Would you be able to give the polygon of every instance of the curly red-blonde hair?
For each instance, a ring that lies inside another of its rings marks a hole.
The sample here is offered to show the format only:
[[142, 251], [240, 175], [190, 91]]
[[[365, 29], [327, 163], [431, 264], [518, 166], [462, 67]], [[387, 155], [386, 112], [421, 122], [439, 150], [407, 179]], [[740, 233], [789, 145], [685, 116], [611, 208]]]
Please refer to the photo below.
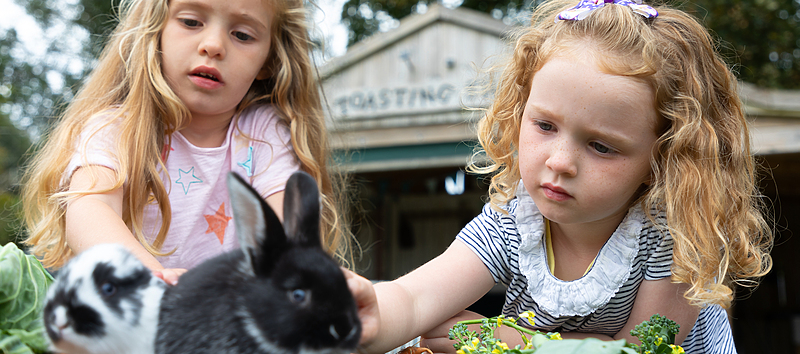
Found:
[[651, 162], [652, 174], [650, 183], [636, 201], [649, 211], [663, 210], [668, 218], [666, 228], [674, 240], [673, 259], [673, 280], [691, 285], [685, 296], [694, 306], [717, 304], [727, 307], [733, 302], [733, 284], [752, 286], [771, 269], [772, 262], [769, 253], [773, 244], [773, 232], [767, 219], [763, 201], [756, 184], [756, 164], [750, 149], [749, 130], [738, 93], [736, 77], [717, 54], [714, 40], [698, 20], [684, 12], [666, 7], [656, 7], [659, 13], [656, 18], [646, 19], [625, 6], [611, 5], [597, 9], [581, 21], [555, 21], [555, 16], [576, 2], [555, 0], [536, 9], [530, 26], [516, 33], [513, 54], [504, 66], [495, 91], [495, 100], [477, 127], [482, 150], [475, 153], [487, 156], [488, 162], [476, 160], [469, 168], [474, 172], [491, 174], [490, 201], [496, 208], [514, 198], [520, 176], [517, 152], [522, 115], [531, 87], [532, 77], [550, 58], [563, 52], [591, 51], [597, 58], [602, 70], [612, 74], [636, 77], [650, 84], [655, 94], [654, 101], [659, 118], [657, 133], [659, 137], [652, 150]]

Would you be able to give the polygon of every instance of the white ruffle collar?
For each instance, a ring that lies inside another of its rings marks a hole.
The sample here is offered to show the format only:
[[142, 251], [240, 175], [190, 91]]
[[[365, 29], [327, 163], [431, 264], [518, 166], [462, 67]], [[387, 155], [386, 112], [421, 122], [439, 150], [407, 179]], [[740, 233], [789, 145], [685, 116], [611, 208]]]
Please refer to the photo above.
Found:
[[629, 277], [632, 265], [639, 250], [638, 238], [646, 217], [639, 205], [632, 207], [621, 223], [600, 251], [593, 265], [583, 277], [572, 281], [564, 281], [557, 278], [550, 273], [547, 263], [544, 239], [544, 218], [521, 182], [516, 194], [518, 201], [516, 221], [521, 240], [519, 255], [520, 272], [528, 279], [527, 287], [530, 294], [539, 307], [553, 316], [586, 316], [607, 304]]

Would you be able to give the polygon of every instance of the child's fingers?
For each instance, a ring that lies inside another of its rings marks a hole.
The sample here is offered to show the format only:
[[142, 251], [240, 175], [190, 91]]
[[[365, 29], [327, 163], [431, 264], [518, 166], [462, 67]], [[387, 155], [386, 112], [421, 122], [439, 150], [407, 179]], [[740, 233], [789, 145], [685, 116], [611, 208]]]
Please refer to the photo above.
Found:
[[378, 309], [377, 298], [372, 283], [367, 279], [349, 270], [342, 268], [349, 288], [357, 305], [359, 318], [362, 326], [362, 333], [360, 343], [362, 345], [370, 342], [376, 338], [379, 330], [379, 325], [380, 317]]
[[160, 278], [170, 285], [177, 285], [179, 277], [187, 271], [186, 269], [179, 269], [164, 269], [160, 271], [152, 271], [152, 274], [157, 277]]
[[423, 338], [420, 343], [420, 348], [428, 348], [432, 352], [437, 354], [440, 353], [455, 354], [456, 351], [453, 345], [457, 342], [450, 340], [446, 335], [445, 337]]

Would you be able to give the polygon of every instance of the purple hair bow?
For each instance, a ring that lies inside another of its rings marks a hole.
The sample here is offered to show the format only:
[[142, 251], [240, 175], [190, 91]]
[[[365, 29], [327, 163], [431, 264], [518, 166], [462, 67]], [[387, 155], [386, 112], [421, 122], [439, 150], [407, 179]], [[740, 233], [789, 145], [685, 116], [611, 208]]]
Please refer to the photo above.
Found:
[[604, 6], [609, 3], [620, 5], [628, 6], [636, 13], [641, 15], [646, 18], [653, 18], [658, 16], [658, 12], [653, 7], [642, 4], [642, 0], [580, 0], [578, 5], [570, 9], [564, 11], [559, 14], [556, 20], [581, 20], [585, 18], [594, 10]]

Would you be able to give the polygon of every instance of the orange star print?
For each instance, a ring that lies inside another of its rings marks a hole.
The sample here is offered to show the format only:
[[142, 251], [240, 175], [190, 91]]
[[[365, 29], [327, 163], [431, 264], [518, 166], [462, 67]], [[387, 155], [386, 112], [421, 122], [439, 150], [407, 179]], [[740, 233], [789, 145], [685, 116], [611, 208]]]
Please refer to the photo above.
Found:
[[233, 218], [226, 215], [224, 209], [224, 201], [214, 215], [204, 215], [205, 218], [208, 224], [208, 228], [205, 233], [206, 234], [214, 232], [222, 245], [224, 237], [226, 226], [227, 228], [228, 222]]

